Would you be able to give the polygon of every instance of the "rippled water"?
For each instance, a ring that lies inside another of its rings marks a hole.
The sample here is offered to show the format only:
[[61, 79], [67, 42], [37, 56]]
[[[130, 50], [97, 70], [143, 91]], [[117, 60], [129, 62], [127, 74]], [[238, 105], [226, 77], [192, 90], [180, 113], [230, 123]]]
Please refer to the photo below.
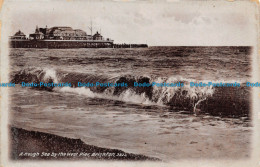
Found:
[[250, 71], [251, 68], [250, 63], [250, 47], [148, 47], [150, 48], [128, 49], [48, 49], [12, 49], [10, 55], [12, 62], [12, 69], [15, 71], [28, 67], [38, 67], [58, 69], [71, 72], [90, 73], [100, 75], [116, 76], [128, 74], [161, 77], [181, 77], [189, 79], [204, 80], [234, 80], [247, 79], [251, 76]]
[[[238, 115], [247, 116], [249, 108], [249, 91], [244, 88], [227, 90], [205, 88], [207, 89], [175, 88], [155, 88], [139, 89], [131, 87], [126, 89], [106, 88], [78, 88], [75, 82], [127, 82], [130, 86], [133, 81], [144, 82], [173, 82], [177, 81], [186, 82], [190, 80], [197, 81], [228, 81], [247, 82], [251, 75], [250, 54], [250, 47], [151, 47], [136, 49], [58, 49], [12, 49], [10, 53], [11, 70], [10, 79], [17, 83], [23, 82], [72, 82], [73, 88], [55, 88], [50, 91], [40, 89], [24, 88], [17, 86], [11, 89], [11, 105], [12, 111], [11, 124], [17, 127], [21, 127], [30, 130], [36, 130], [73, 138], [80, 138], [86, 143], [98, 146], [121, 149], [128, 152], [137, 153], [160, 158], [164, 160], [171, 160], [183, 158], [236, 158], [249, 156], [250, 130], [249, 122], [238, 119], [230, 118], [230, 116]], [[204, 114], [197, 116], [182, 113], [191, 113], [198, 101], [204, 101], [197, 105]], [[235, 104], [235, 108], [230, 108], [227, 100], [224, 105], [220, 99], [233, 97], [230, 103]], [[228, 113], [229, 118], [218, 117], [219, 114]], [[230, 148], [230, 144], [243, 145], [238, 148]], [[217, 111], [212, 112], [217, 106], [221, 106]], [[212, 107], [207, 103], [213, 103]], [[226, 92], [230, 92], [228, 97]]]

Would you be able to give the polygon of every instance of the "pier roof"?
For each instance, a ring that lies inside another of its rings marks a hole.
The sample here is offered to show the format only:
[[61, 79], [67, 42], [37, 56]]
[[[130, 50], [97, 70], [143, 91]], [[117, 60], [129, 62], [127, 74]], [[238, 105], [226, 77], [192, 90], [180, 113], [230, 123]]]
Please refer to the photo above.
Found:
[[19, 31], [14, 34], [14, 36], [25, 36], [25, 34], [19, 30]]

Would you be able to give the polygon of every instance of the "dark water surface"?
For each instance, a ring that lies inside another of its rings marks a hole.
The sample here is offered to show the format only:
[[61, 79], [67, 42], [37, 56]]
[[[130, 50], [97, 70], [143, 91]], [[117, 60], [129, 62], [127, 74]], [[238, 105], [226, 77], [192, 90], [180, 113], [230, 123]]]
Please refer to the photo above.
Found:
[[[72, 87], [55, 88], [51, 90], [44, 90], [28, 88], [23, 88], [19, 85], [11, 89], [11, 107], [12, 111], [11, 124], [17, 127], [45, 132], [67, 137], [82, 139], [86, 143], [98, 146], [121, 149], [127, 152], [142, 154], [166, 160], [171, 160], [183, 158], [237, 158], [249, 156], [250, 123], [241, 119], [230, 118], [236, 116], [248, 116], [249, 110], [249, 90], [245, 88], [233, 89], [216, 89], [211, 87], [199, 88], [190, 88], [188, 84], [182, 88], [176, 87], [152, 87], [141, 89], [132, 87], [132, 82], [156, 82], [160, 83], [165, 82], [169, 83], [178, 82], [188, 83], [189, 81], [236, 82], [244, 83], [251, 78], [250, 47], [151, 47], [137, 49], [11, 49], [10, 54], [11, 71], [10, 79], [17, 84], [23, 82], [67, 82], [72, 83]], [[82, 88], [76, 86], [78, 81], [83, 82], [124, 82], [130, 86], [126, 88]], [[199, 110], [202, 114], [196, 117], [191, 114], [180, 114], [184, 112], [192, 113]], [[230, 148], [232, 144], [242, 145], [238, 148]], [[225, 115], [229, 118], [219, 117]]]

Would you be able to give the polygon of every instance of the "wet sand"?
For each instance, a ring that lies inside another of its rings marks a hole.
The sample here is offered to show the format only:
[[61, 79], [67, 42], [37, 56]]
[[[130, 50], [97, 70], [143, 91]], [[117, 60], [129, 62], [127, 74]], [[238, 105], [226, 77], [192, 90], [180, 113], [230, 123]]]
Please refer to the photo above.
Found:
[[60, 159], [77, 160], [81, 159], [88, 160], [140, 160], [142, 161], [146, 160], [155, 161], [159, 159], [136, 154], [127, 153], [117, 149], [110, 149], [98, 147], [91, 145], [85, 144], [79, 139], [72, 139], [51, 134], [33, 131], [29, 131], [19, 128], [11, 127], [11, 159], [18, 160], [29, 160], [27, 159], [34, 160], [62, 160]]

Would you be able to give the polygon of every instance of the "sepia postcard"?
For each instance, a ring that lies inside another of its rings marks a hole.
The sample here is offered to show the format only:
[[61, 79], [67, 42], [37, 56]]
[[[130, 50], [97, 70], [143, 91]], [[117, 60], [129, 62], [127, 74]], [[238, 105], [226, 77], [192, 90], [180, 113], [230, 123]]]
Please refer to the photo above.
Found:
[[259, 8], [259, 2], [254, 0], [114, 0], [2, 0], [1, 5], [1, 55], [0, 59], [1, 151], [1, 167], [77, 166], [107, 166], [120, 167], [124, 166], [169, 167], [177, 166], [220, 167], [230, 166], [235, 167], [260, 167], [260, 105]]

